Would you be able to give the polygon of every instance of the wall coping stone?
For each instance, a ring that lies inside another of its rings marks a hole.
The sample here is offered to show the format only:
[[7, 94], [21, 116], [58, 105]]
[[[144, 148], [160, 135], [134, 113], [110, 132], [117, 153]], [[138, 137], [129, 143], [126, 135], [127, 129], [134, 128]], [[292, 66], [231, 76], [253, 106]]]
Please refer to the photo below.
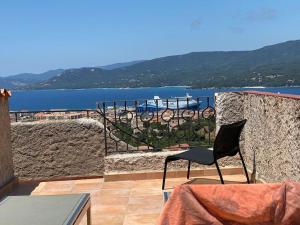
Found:
[[249, 94], [262, 95], [276, 97], [291, 98], [291, 99], [300, 100], [300, 95], [288, 94], [281, 94], [269, 92], [253, 91], [242, 91], [242, 93]]
[[187, 150], [182, 150], [184, 151], [173, 151], [155, 152], [151, 152], [139, 153], [135, 153], [117, 154], [109, 155], [104, 158], [111, 159], [124, 159], [138, 157], [144, 157], [161, 156], [168, 156], [173, 154], [177, 154], [185, 151]]
[[11, 91], [10, 91], [6, 89], [1, 89], [0, 87], [0, 97], [10, 97], [11, 95]]
[[67, 120], [53, 120], [41, 121], [23, 122], [12, 122], [11, 124], [12, 126], [16, 125], [21, 126], [35, 125], [42, 124], [53, 124], [66, 123], [70, 123], [85, 124], [91, 124], [99, 126], [100, 128], [104, 128], [103, 124], [100, 122], [94, 119], [88, 118], [79, 118], [81, 119]]
[[226, 93], [244, 94], [249, 94], [260, 95], [276, 97], [288, 98], [298, 100], [300, 100], [300, 95], [292, 94], [283, 94], [268, 92], [258, 91], [250, 90], [248, 91], [233, 91], [223, 92], [219, 92], [215, 93], [215, 97], [219, 96], [219, 94]]

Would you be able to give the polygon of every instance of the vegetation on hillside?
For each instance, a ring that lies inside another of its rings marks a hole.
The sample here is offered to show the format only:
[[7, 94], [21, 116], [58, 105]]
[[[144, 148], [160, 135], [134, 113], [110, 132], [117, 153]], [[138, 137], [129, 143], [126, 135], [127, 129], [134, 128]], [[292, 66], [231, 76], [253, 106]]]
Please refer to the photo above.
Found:
[[106, 70], [98, 68], [86, 68], [67, 70], [62, 74], [47, 81], [34, 86], [32, 88], [84, 88], [107, 87], [127, 87], [184, 85], [196, 87], [216, 87], [249, 86], [289, 86], [300, 85], [300, 40], [298, 41], [291, 41], [261, 48], [261, 49], [250, 51], [208, 52], [198, 52], [181, 55], [159, 58], [145, 61], [126, 67], [110, 70]]
[[[300, 86], [300, 40], [297, 40], [264, 47], [256, 50], [248, 51], [239, 51], [197, 52], [181, 55], [171, 56], [130, 63], [112, 65], [108, 69], [104, 67], [100, 68], [98, 67], [62, 70], [55, 70], [59, 74], [52, 76], [53, 72], [40, 77], [31, 75], [25, 79], [21, 76], [4, 78], [0, 78], [0, 86], [27, 89], [95, 88], [104, 87], [143, 87], [176, 86], [183, 85], [195, 87], [231, 87], [254, 86]], [[50, 75], [49, 79], [43, 79]]]

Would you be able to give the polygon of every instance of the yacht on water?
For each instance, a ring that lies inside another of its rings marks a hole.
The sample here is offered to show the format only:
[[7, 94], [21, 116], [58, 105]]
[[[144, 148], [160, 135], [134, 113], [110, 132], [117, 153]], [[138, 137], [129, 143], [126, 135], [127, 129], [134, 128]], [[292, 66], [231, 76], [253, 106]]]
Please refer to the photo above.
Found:
[[163, 110], [168, 108], [173, 110], [178, 109], [195, 109], [199, 108], [200, 104], [200, 100], [199, 102], [191, 98], [193, 97], [188, 94], [185, 95], [187, 96], [179, 97], [173, 97], [166, 99], [162, 99], [158, 96], [154, 96], [154, 98], [146, 101], [138, 106], [137, 109], [138, 112], [149, 111]]

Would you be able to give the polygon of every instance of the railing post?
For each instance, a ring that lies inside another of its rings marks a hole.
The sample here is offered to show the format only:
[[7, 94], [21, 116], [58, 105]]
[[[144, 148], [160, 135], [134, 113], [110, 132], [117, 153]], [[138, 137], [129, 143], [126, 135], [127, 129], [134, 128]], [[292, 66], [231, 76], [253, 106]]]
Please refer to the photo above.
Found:
[[[124, 106], [124, 110], [126, 111], [124, 111], [126, 114], [126, 126], [128, 126], [128, 119], [127, 106], [127, 102], [125, 99]], [[129, 145], [127, 141], [126, 143], [126, 151], [128, 151], [129, 147]]]
[[[208, 138], [209, 140], [208, 139], [209, 145], [211, 145], [211, 141], [210, 126], [211, 118], [209, 115], [208, 128], [208, 136], [209, 136]], [[210, 97], [207, 97], [207, 107], [210, 107]]]
[[[137, 107], [138, 103], [136, 99], [134, 102], [135, 111], [135, 115], [136, 129], [140, 130], [139, 129], [138, 116]], [[140, 144], [138, 139], [137, 142], [137, 152], [139, 149], [139, 144]]]
[[107, 133], [106, 126], [107, 128], [106, 119], [106, 112], [105, 108], [106, 108], [105, 102], [103, 102], [103, 109], [104, 123], [103, 121], [104, 125], [104, 137], [105, 151], [105, 156], [107, 156], [107, 135], [106, 131]]
[[177, 124], [179, 128], [180, 122], [180, 117], [179, 119], [180, 114], [179, 107], [179, 100], [177, 97], [176, 102], [177, 116]]
[[[159, 128], [158, 130], [159, 124], [159, 110], [158, 103], [158, 99], [156, 99], [156, 121], [157, 119], [156, 123], [157, 121], [156, 125], [156, 129], [159, 133]], [[160, 149], [160, 141], [158, 137], [156, 137], [157, 141], [157, 145], [156, 148]]]

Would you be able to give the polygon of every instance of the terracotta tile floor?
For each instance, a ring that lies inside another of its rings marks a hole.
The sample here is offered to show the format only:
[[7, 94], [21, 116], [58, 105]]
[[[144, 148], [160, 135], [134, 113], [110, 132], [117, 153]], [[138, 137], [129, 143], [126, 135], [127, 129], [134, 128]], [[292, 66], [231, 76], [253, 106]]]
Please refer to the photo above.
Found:
[[[84, 180], [76, 180], [60, 181], [33, 183], [23, 183], [16, 187], [12, 194], [15, 195], [51, 195], [77, 193], [91, 193], [92, 209], [92, 225], [137, 225], [152, 225], [156, 223], [163, 205], [163, 198], [160, 179], [146, 180], [126, 181], [104, 182], [103, 179], [86, 179]], [[219, 183], [218, 178], [219, 177], [212, 176], [193, 179], [189, 181], [184, 178], [179, 178], [167, 179], [166, 185], [167, 191], [171, 191], [174, 185], [181, 184], [187, 182], [207, 184], [210, 183]], [[224, 177], [224, 179], [229, 182], [241, 182], [245, 180], [244, 175], [229, 175]], [[85, 217], [81, 224], [85, 225], [86, 223]]]

